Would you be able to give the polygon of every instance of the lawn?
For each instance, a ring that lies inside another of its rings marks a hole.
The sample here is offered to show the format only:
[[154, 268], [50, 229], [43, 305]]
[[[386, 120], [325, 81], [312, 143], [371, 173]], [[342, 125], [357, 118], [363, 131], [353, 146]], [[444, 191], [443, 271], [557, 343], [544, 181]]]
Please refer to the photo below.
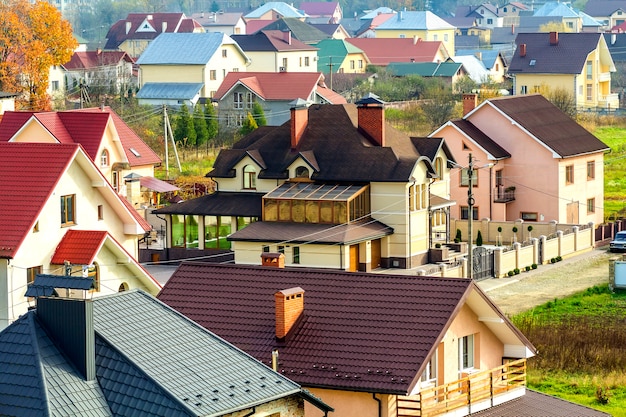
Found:
[[606, 219], [611, 219], [618, 213], [618, 218], [626, 212], [626, 180], [624, 173], [626, 172], [626, 128], [618, 126], [602, 126], [596, 128], [593, 133], [608, 146], [611, 148], [611, 152], [606, 155], [604, 159], [605, 165], [605, 171], [604, 175], [605, 183], [605, 200], [604, 213]]
[[535, 346], [539, 352], [537, 356], [529, 360], [528, 383], [529, 388], [610, 413], [615, 416], [626, 417], [626, 329], [623, 325], [626, 321], [626, 292], [611, 293], [607, 285], [593, 287], [581, 293], [559, 300], [554, 300], [512, 317], [513, 321]]

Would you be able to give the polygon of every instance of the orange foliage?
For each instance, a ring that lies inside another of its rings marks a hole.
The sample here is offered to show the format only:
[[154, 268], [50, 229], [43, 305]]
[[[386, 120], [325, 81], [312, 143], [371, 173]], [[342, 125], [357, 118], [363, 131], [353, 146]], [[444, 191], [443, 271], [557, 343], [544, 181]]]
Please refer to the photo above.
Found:
[[44, 1], [37, 1], [31, 4], [28, 0], [10, 0], [0, 2], [0, 90], [15, 93], [21, 93], [18, 99], [18, 106], [24, 107], [34, 110], [49, 110], [50, 102], [47, 92], [50, 66], [66, 64], [70, 59], [78, 43], [73, 36], [71, 26], [54, 6]]

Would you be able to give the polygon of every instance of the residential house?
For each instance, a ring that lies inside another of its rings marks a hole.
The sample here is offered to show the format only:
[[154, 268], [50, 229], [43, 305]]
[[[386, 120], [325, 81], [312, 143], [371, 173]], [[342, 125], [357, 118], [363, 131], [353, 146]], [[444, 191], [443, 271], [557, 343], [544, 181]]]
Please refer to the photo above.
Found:
[[210, 12], [192, 13], [191, 18], [200, 23], [206, 32], [221, 32], [227, 35], [231, 35], [246, 34], [246, 25], [241, 12], [224, 12], [220, 11], [218, 12]]
[[229, 72], [245, 72], [250, 62], [249, 58], [237, 43], [231, 37], [219, 32], [197, 34], [193, 33], [166, 33], [155, 39], [138, 60], [139, 70], [140, 90], [137, 96], [140, 103], [157, 104], [159, 97], [153, 95], [159, 92], [160, 96], [179, 97], [179, 105], [183, 104], [184, 100], [183, 93], [189, 94], [190, 90], [196, 90], [198, 99], [188, 104], [193, 105], [198, 101], [206, 101], [212, 98]]
[[595, 19], [603, 23], [603, 29], [608, 30], [613, 27], [617, 26], [626, 21], [626, 0], [588, 0], [585, 5], [583, 11]]
[[268, 126], [278, 126], [288, 121], [290, 117], [290, 109], [296, 99], [303, 99], [310, 103], [335, 104], [346, 104], [346, 99], [329, 89], [324, 82], [324, 74], [317, 72], [302, 73], [296, 72], [248, 72], [244, 73], [229, 73], [213, 98], [218, 102], [218, 111], [219, 119], [224, 128], [239, 128], [247, 117], [248, 113], [252, 113], [254, 103], [260, 103]]
[[[257, 30], [253, 31], [248, 30], [248, 33], [253, 33], [260, 30], [268, 30], [285, 32], [290, 31], [292, 38], [309, 45], [315, 44], [324, 39], [329, 39], [331, 35], [322, 31], [313, 25], [307, 23], [297, 18], [281, 18], [260, 27]], [[248, 27], [250, 29], [250, 23]]]
[[304, 402], [311, 402], [324, 413], [333, 410], [284, 376], [272, 370], [229, 343], [180, 314], [143, 291], [137, 290], [89, 300], [41, 297], [37, 299], [37, 308], [26, 313], [0, 334], [0, 366], [3, 371], [0, 380], [0, 414], [13, 416], [48, 415], [82, 415], [103, 416], [126, 415], [209, 416], [235, 417], [244, 415], [253, 416], [285, 415], [304, 417]]
[[318, 55], [318, 51], [316, 47], [304, 43], [292, 37], [291, 31], [266, 30], [262, 30], [251, 35], [234, 35], [231, 37], [241, 48], [251, 61], [246, 71], [261, 72], [311, 72], [316, 70], [316, 63]]
[[445, 85], [449, 85], [454, 89], [457, 82], [462, 78], [471, 74], [465, 68], [463, 62], [450, 62], [433, 63], [429, 62], [412, 62], [390, 63], [387, 67], [388, 72], [396, 76], [401, 76], [416, 75], [427, 78], [438, 78], [444, 81]]
[[[158, 295], [158, 299], [269, 366], [273, 356], [280, 372], [288, 376], [335, 409], [335, 414], [348, 417], [364, 416], [451, 415], [463, 416], [487, 410], [497, 413], [501, 404], [520, 402], [520, 409], [533, 402], [534, 394], [525, 389], [525, 361], [536, 354], [536, 349], [473, 281], [469, 279], [341, 272], [315, 269], [275, 268], [272, 253], [263, 255], [269, 266], [222, 265], [188, 262], [181, 264]], [[305, 404], [305, 415], [314, 417], [323, 415]], [[557, 407], [560, 400], [550, 399], [548, 404], [533, 404], [538, 407]]]
[[504, 81], [508, 66], [507, 62], [502, 52], [496, 49], [465, 49], [461, 50], [457, 49], [455, 57], [471, 55], [475, 56], [484, 66], [487, 70], [492, 81], [499, 83]]
[[582, 19], [578, 12], [575, 10], [568, 4], [556, 1], [548, 1], [536, 10], [534, 11], [533, 15], [539, 17], [561, 17], [564, 25], [563, 31], [574, 32], [582, 32]]
[[328, 35], [329, 38], [336, 39], [345, 39], [350, 38], [350, 34], [348, 32], [340, 23], [316, 23], [308, 22], [308, 24], [317, 29]]
[[4, 115], [5, 112], [11, 111], [15, 111], [15, 98], [19, 94], [0, 91], [0, 117]]
[[107, 93], [114, 92], [117, 94], [126, 94], [129, 89], [133, 89], [137, 84], [136, 76], [133, 72], [134, 59], [127, 53], [122, 51], [110, 51], [94, 50], [96, 51], [75, 52], [69, 62], [63, 65], [67, 82], [67, 87], [77, 93], [83, 85], [95, 91], [101, 91]]
[[304, 21], [308, 15], [303, 11], [297, 9], [291, 5], [284, 2], [267, 2], [250, 12], [244, 15], [244, 20], [247, 22], [254, 20], [268, 20], [272, 21], [284, 18], [295, 18]]
[[187, 17], [182, 13], [129, 13], [126, 19], [120, 20], [113, 24], [106, 35], [107, 41], [104, 47], [105, 50], [120, 50], [124, 51], [134, 58], [138, 57], [144, 52], [148, 45], [162, 33], [197, 33], [204, 32], [203, 26], [193, 19]]
[[573, 96], [577, 108], [617, 108], [619, 104], [618, 95], [611, 92], [611, 73], [616, 70], [604, 37], [599, 33], [565, 33], [551, 32], [549, 33], [519, 33], [516, 38], [517, 49], [510, 63], [508, 73], [514, 76], [514, 94], [526, 94], [538, 92], [545, 86], [555, 89], [563, 89]]
[[529, 10], [529, 6], [527, 6], [521, 2], [517, 2], [513, 1], [506, 4], [499, 8], [499, 15], [502, 16], [503, 20], [502, 26], [504, 27], [519, 26], [519, 20], [520, 14]]
[[455, 28], [451, 25], [436, 15], [429, 11], [399, 11], [396, 16], [385, 21], [378, 25], [375, 29], [375, 38], [412, 38], [417, 37], [427, 41], [442, 41], [447, 51], [455, 51], [454, 38]]
[[325, 39], [315, 45], [318, 50], [317, 70], [324, 73], [365, 73], [370, 62], [365, 52], [346, 40], [332, 39]]
[[[361, 26], [357, 28], [355, 32], [353, 37], [358, 38], [376, 38], [376, 28], [384, 22], [397, 16], [396, 12], [385, 13], [381, 13], [374, 16], [370, 18], [360, 18]], [[343, 21], [345, 22], [345, 18]]]
[[[154, 211], [167, 219], [168, 240], [172, 254], [187, 251], [188, 258], [199, 250], [213, 247], [222, 240], [231, 242], [237, 264], [259, 264], [261, 251], [283, 251], [288, 265], [368, 271], [380, 267], [411, 268], [428, 262], [431, 230], [446, 234], [449, 199], [448, 182], [450, 154], [443, 140], [428, 138], [412, 138], [398, 131], [384, 121], [384, 103], [374, 95], [369, 95], [353, 105], [308, 104], [303, 100], [296, 100], [291, 109], [291, 120], [278, 127], [263, 126], [219, 154], [208, 176], [218, 183], [216, 195], [205, 198], [203, 206], [211, 206], [211, 210], [189, 201]], [[235, 207], [245, 199], [248, 207]], [[432, 197], [438, 204], [429, 204]]]
[[67, 87], [64, 67], [60, 65], [51, 65], [48, 76], [48, 83], [47, 94], [54, 100], [64, 96], [67, 90]]
[[425, 41], [417, 38], [350, 38], [345, 40], [365, 52], [372, 65], [379, 66], [386, 66], [391, 62], [432, 62], [436, 63], [446, 61], [450, 56], [441, 41]]
[[[88, 273], [93, 276], [95, 283], [90, 295], [103, 295], [134, 288], [141, 288], [154, 295], [161, 287], [136, 260], [138, 256], [138, 239], [151, 230], [150, 225], [122, 198], [116, 193], [88, 155], [78, 143], [11, 143], [1, 142], [0, 147], [0, 175], [4, 180], [0, 185], [0, 190], [5, 200], [0, 207], [0, 328], [4, 328], [29, 309], [29, 300], [23, 295], [38, 273], [57, 274], [62, 271], [69, 275]], [[83, 292], [69, 295], [81, 297]]]
[[490, 99], [476, 107], [476, 95], [464, 95], [463, 100], [466, 113], [462, 119], [451, 120], [433, 132], [431, 136], [444, 138], [456, 160], [463, 168], [455, 169], [451, 175], [451, 197], [460, 203], [451, 209], [452, 217], [466, 220], [469, 216], [467, 201], [469, 182], [468, 170], [470, 154], [476, 170], [473, 174], [473, 220], [487, 218], [498, 221], [553, 222], [571, 224], [603, 223], [604, 177], [603, 155], [609, 150], [607, 146], [541, 95], [531, 94]]
[[172, 185], [154, 178], [154, 168], [162, 162], [159, 157], [110, 107], [104, 107], [55, 112], [6, 112], [0, 123], [0, 142], [36, 142], [59, 143], [76, 143], [81, 145], [88, 156], [98, 168], [116, 192], [123, 196], [138, 210], [155, 202], [155, 193], [177, 190]]
[[479, 86], [485, 84], [491, 83], [490, 75], [488, 71], [482, 62], [476, 56], [472, 55], [460, 55], [452, 58], [451, 59], [452, 62], [461, 64], [467, 75], [475, 84]]
[[335, 24], [340, 22], [343, 17], [342, 9], [339, 2], [307, 2], [305, 1], [300, 3], [300, 8], [309, 18], [321, 21], [323, 20], [327, 23], [331, 23]]
[[503, 27], [503, 18], [498, 7], [490, 3], [483, 3], [479, 5], [468, 5], [457, 6], [455, 14], [456, 17], [465, 17], [474, 19], [476, 26], [491, 29], [495, 27]]

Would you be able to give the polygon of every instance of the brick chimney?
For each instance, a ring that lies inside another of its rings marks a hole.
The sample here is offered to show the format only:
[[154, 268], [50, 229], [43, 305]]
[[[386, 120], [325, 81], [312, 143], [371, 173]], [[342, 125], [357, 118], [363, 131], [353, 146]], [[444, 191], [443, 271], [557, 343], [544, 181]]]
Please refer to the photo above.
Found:
[[521, 57], [525, 57], [526, 55], [527, 49], [527, 45], [525, 44], [520, 44], [519, 47], [519, 56]]
[[291, 132], [291, 149], [295, 150], [308, 124], [308, 103], [304, 100], [300, 98], [291, 103], [292, 106], [290, 110], [291, 114], [290, 122]]
[[291, 45], [292, 41], [292, 34], [290, 30], [287, 30], [283, 32], [283, 38], [284, 42], [290, 45]]
[[550, 41], [550, 45], [553, 46], [558, 45], [558, 32], [550, 32], [549, 37]]
[[263, 252], [261, 255], [262, 262], [262, 266], [277, 268], [282, 269], [285, 267], [285, 258], [284, 254], [280, 253]]
[[515, 26], [513, 23], [511, 26], [511, 34], [514, 34], [515, 32]]
[[165, 33], [167, 29], [168, 24], [166, 23], [168, 22], [164, 21], [162, 23], [162, 33]]
[[385, 147], [385, 126], [384, 103], [379, 97], [371, 93], [356, 102], [358, 113], [358, 129], [372, 140], [376, 144], [382, 147]]
[[279, 291], [274, 294], [275, 302], [275, 322], [276, 338], [280, 340], [285, 338], [291, 329], [303, 313], [304, 309], [304, 290], [299, 287], [295, 287], [285, 290]]
[[475, 109], [478, 103], [478, 98], [477, 94], [463, 94], [462, 96], [463, 110], [463, 116], [467, 115], [470, 112]]
[[128, 21], [127, 21], [125, 25], [125, 30], [126, 34], [130, 34], [129, 33], [132, 27], [132, 22]]

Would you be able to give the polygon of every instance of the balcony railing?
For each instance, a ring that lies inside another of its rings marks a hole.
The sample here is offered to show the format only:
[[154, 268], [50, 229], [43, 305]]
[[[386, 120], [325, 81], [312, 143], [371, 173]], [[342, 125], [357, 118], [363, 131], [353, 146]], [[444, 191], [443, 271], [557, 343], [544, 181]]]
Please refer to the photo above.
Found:
[[[526, 359], [520, 359], [490, 370], [474, 373], [453, 382], [439, 386], [421, 390], [418, 394], [410, 396], [397, 396], [397, 417], [421, 417], [438, 416], [453, 412], [455, 416], [467, 415], [504, 402], [507, 394], [511, 394], [512, 390], [518, 390], [517, 398], [523, 394], [519, 389], [526, 386]], [[497, 401], [499, 396], [503, 401]]]
[[494, 199], [494, 203], [506, 203], [511, 202], [515, 200], [515, 187], [496, 186], [493, 193]]

